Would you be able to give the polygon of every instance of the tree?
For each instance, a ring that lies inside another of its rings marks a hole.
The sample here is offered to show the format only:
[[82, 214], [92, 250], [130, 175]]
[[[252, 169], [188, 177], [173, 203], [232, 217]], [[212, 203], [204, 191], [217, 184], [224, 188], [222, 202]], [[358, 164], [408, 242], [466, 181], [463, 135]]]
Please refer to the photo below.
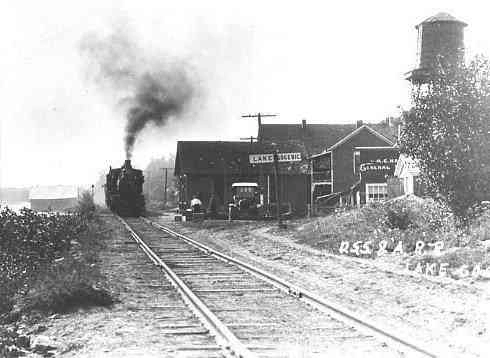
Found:
[[422, 177], [431, 195], [444, 199], [462, 225], [466, 225], [468, 221], [469, 209], [488, 195], [490, 188], [490, 62], [482, 57], [477, 57], [469, 65], [461, 64], [436, 69], [426, 84], [414, 87], [412, 91], [413, 108], [404, 114], [404, 127], [401, 138], [401, 151], [419, 160]]
[[[152, 159], [145, 169], [144, 171], [145, 181], [143, 186], [143, 190], [149, 203], [150, 202], [158, 203], [159, 206], [164, 206], [168, 204], [175, 205], [177, 201], [177, 195], [178, 185], [174, 173], [174, 169], [175, 160], [174, 156], [170, 155], [169, 156], [156, 159]], [[164, 168], [167, 168], [167, 203], [164, 202], [165, 194], [165, 176]]]

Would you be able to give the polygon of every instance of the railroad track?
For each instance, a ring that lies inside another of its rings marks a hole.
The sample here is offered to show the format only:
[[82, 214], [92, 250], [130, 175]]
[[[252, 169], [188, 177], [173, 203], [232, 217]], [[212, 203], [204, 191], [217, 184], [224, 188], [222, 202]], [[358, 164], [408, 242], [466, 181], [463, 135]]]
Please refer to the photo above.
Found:
[[119, 218], [139, 246], [154, 264], [161, 269], [179, 292], [188, 306], [214, 336], [223, 356], [240, 357], [437, 357], [426, 349], [388, 331], [375, 326], [342, 308], [334, 305], [310, 292], [287, 282], [276, 276], [226, 255], [146, 218], [128, 219]]

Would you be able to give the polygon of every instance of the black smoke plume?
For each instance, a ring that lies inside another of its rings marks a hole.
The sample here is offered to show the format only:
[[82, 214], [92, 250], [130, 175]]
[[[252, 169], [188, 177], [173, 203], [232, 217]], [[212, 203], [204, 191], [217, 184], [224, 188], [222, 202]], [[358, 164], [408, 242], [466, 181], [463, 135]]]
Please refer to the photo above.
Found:
[[119, 104], [123, 105], [126, 111], [126, 119], [124, 145], [127, 159], [131, 159], [133, 150], [137, 137], [148, 124], [152, 124], [158, 127], [163, 127], [172, 119], [178, 119], [187, 109], [195, 93], [195, 88], [191, 79], [189, 68], [184, 61], [175, 61], [171, 63], [155, 56], [145, 56], [143, 50], [123, 31], [119, 31], [105, 38], [93, 34], [87, 35], [81, 40], [80, 49], [89, 61], [88, 73], [102, 89], [107, 90]]

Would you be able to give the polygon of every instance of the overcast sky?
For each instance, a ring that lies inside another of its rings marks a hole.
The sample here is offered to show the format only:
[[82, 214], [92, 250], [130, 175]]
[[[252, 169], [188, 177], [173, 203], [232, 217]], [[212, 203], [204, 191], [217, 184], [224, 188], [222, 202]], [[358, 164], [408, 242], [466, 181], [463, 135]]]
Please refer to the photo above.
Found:
[[133, 157], [133, 165], [143, 168], [150, 159], [175, 152], [176, 140], [233, 140], [256, 134], [256, 122], [239, 118], [243, 114], [260, 111], [278, 113], [279, 117], [267, 122], [283, 122], [352, 123], [360, 119], [366, 122], [378, 122], [409, 106], [409, 88], [403, 74], [414, 67], [417, 34], [413, 26], [440, 11], [447, 12], [468, 23], [465, 35], [468, 56], [478, 53], [490, 55], [488, 8], [485, 1], [477, 2], [416, 0], [408, 1], [347, 1], [331, 3], [323, 1], [151, 1], [4, 1], [0, 2], [0, 63], [2, 70], [0, 89], [2, 108], [0, 135], [0, 186], [91, 183], [111, 165], [120, 166], [125, 158], [123, 141], [125, 121], [124, 106], [121, 101], [127, 88], [116, 90], [94, 75], [93, 59], [81, 50], [81, 41], [89, 36], [105, 40], [115, 34], [124, 34], [137, 49], [135, 59], [140, 71], [166, 63], [182, 64], [190, 74], [194, 88], [193, 99], [180, 116], [171, 118], [169, 124], [163, 128], [147, 127], [136, 141]]

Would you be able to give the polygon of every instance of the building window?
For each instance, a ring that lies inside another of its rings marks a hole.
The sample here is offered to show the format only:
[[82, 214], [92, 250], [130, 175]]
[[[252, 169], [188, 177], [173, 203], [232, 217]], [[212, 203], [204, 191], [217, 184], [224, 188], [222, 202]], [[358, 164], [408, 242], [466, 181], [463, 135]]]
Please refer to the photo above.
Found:
[[387, 199], [388, 195], [387, 194], [387, 184], [385, 183], [378, 183], [374, 184], [366, 184], [366, 203], [383, 201], [383, 200]]

